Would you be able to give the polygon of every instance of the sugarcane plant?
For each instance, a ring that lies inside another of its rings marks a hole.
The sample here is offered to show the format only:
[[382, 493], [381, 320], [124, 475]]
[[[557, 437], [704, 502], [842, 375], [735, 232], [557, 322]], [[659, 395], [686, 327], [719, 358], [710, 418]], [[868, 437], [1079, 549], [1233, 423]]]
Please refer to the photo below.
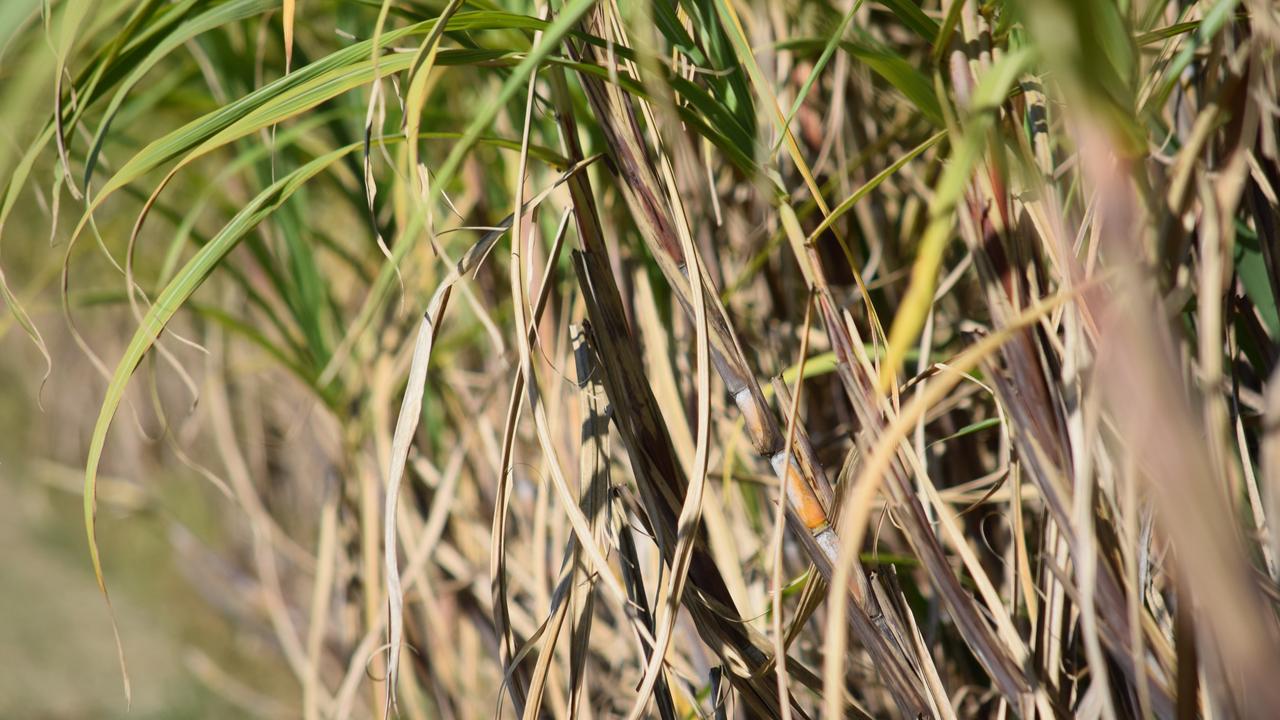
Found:
[[[94, 409], [92, 423], [52, 404], [82, 436], [84, 522], [92, 571], [110, 608], [100, 528], [131, 516], [103, 493], [105, 472], [161, 500], [153, 475], [119, 443], [149, 443], [217, 520], [173, 552], [194, 575], [226, 562], [248, 580], [201, 588], [207, 602], [272, 642], [272, 664], [296, 691], [270, 695], [279, 713], [315, 717], [883, 717], [1268, 717], [1280, 703], [1280, 539], [1269, 520], [1280, 515], [1280, 145], [1277, 141], [1280, 8], [1264, 0], [495, 1], [491, 0], [9, 0], [0, 11], [0, 167], [7, 178], [0, 213], [0, 282], [12, 330], [41, 355], [25, 393]], [[107, 614], [128, 696], [130, 627]], [[91, 392], [59, 381], [65, 366], [92, 368]]]

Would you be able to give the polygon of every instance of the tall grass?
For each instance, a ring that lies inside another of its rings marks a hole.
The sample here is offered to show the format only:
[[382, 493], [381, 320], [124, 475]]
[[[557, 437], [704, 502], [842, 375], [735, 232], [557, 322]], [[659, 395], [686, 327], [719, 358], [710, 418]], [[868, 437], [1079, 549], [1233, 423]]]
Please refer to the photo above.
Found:
[[[1280, 542], [1270, 521], [1280, 513], [1280, 234], [1277, 65], [1280, 12], [1271, 2], [1218, 0], [916, 0], [783, 2], [580, 0], [549, 3], [470, 1], [71, 0], [6, 3], [0, 14], [0, 165], [8, 179], [0, 215], [8, 332], [25, 332], [53, 375], [31, 366], [29, 387], [84, 438], [84, 515], [90, 561], [107, 598], [98, 527], [130, 520], [101, 487], [107, 470], [150, 493], [155, 481], [128, 456], [142, 432], [220, 518], [181, 559], [195, 576], [229, 565], [247, 580], [203, 587], [207, 600], [269, 638], [298, 691], [272, 700], [270, 712], [307, 717], [869, 717], [1269, 717], [1280, 707]], [[59, 379], [71, 339], [102, 376], [91, 392]], [[128, 694], [128, 626], [113, 622]], [[227, 693], [251, 714], [269, 714], [249, 693]]]

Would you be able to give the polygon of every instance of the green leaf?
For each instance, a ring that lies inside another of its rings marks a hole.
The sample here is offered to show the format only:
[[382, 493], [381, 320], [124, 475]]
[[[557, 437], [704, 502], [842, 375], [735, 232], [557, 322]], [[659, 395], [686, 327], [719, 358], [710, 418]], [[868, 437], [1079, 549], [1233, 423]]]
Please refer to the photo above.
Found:
[[979, 82], [973, 96], [970, 112], [963, 137], [953, 144], [951, 159], [940, 178], [930, 205], [929, 219], [912, 268], [910, 284], [892, 323], [881, 381], [881, 389], [887, 389], [905, 358], [908, 348], [916, 342], [932, 304], [938, 275], [947, 242], [951, 236], [956, 208], [985, 147], [989, 129], [993, 126], [997, 110], [1016, 80], [1030, 63], [1033, 56], [1031, 49], [1024, 48], [1009, 53], [997, 60]]
[[131, 70], [109, 102], [91, 144], [85, 163], [83, 183], [88, 188], [95, 169], [98, 157], [112, 122], [128, 94], [158, 63], [192, 38], [219, 27], [274, 9], [279, 3], [274, 0], [235, 0], [215, 7], [181, 24], [153, 48], [143, 60], [131, 66]]
[[155, 343], [170, 320], [226, 256], [250, 230], [276, 210], [307, 182], [342, 157], [360, 148], [362, 144], [353, 144], [318, 157], [279, 180], [258, 195], [189, 260], [155, 299], [117, 364], [107, 388], [91, 438], [86, 464], [84, 494], [84, 519], [94, 574], [104, 594], [106, 589], [96, 537], [96, 494], [98, 470], [108, 433], [129, 381], [142, 359]]
[[[411, 249], [426, 220], [426, 208], [430, 207], [453, 180], [465, 157], [479, 140], [484, 131], [520, 88], [525, 86], [534, 69], [547, 60], [553, 50], [593, 5], [596, 0], [571, 0], [544, 32], [540, 43], [529, 51], [507, 78], [501, 88], [490, 101], [475, 109], [473, 118], [438, 170], [425, 198], [418, 205], [401, 233], [401, 238], [392, 249], [392, 257], [385, 262], [359, 314], [351, 324], [351, 329], [344, 343], [350, 343], [363, 332], [386, 297], [396, 276], [396, 268]], [[323, 385], [332, 380], [337, 366], [334, 360], [342, 360], [341, 348], [319, 379]]]
[[1237, 228], [1240, 235], [1239, 241], [1234, 244], [1235, 267], [1247, 295], [1260, 314], [1264, 323], [1273, 338], [1280, 338], [1280, 314], [1277, 307], [1277, 299], [1274, 297], [1265, 258], [1258, 243], [1257, 236], [1251, 238], [1252, 230], [1237, 222]]
[[[891, 49], [873, 46], [862, 41], [841, 40], [839, 45], [842, 50], [866, 65], [906, 97], [908, 101], [936, 126], [943, 126], [941, 106], [930, 82], [922, 72]], [[777, 48], [804, 52], [816, 52], [825, 47], [824, 41], [810, 38], [786, 40], [777, 44]]]
[[984, 420], [972, 423], [949, 435], [931, 442], [928, 447], [932, 448], [937, 445], [945, 443], [949, 441], [977, 433], [1000, 425], [1002, 421], [998, 418], [990, 418]]
[[[700, 39], [706, 56], [706, 62], [714, 72], [707, 81], [718, 97], [746, 131], [753, 143], [742, 148], [749, 153], [754, 144], [756, 129], [756, 113], [753, 96], [748, 85], [747, 78], [729, 36], [729, 29], [724, 27], [715, 7], [716, 0], [682, 0], [682, 6], [689, 15], [696, 37]], [[660, 0], [657, 5], [667, 0]]]
[[[887, 8], [906, 26], [931, 43], [939, 36], [939, 24], [927, 16], [913, 0], [878, 0], [879, 3]], [[956, 0], [955, 4], [962, 4], [961, 0]]]

